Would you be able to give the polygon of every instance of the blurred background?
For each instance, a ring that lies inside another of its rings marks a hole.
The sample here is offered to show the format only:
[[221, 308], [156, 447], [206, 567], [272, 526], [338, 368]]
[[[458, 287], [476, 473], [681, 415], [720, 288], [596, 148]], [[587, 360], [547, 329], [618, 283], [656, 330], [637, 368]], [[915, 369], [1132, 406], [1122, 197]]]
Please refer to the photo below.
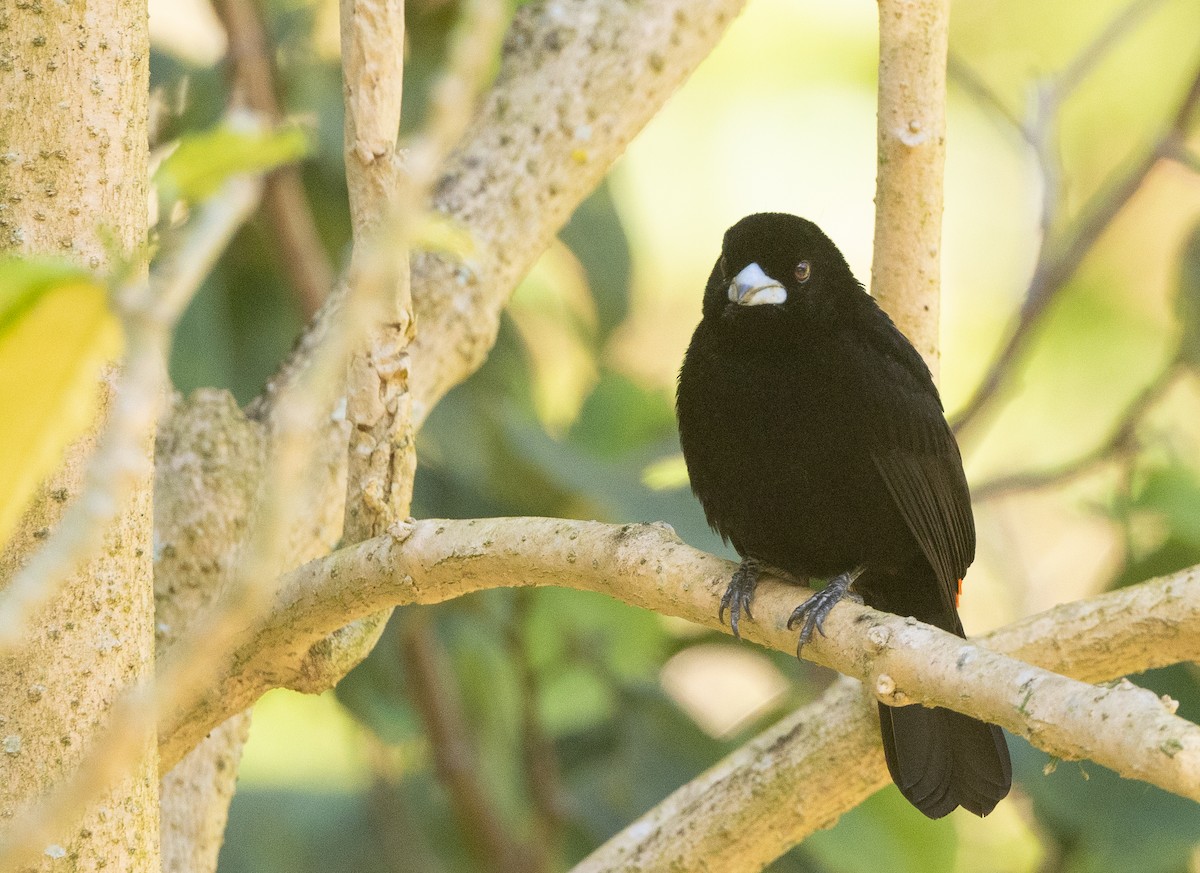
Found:
[[[1198, 137], [1167, 136], [1200, 66], [1200, 1], [1185, 0], [959, 0], [954, 4], [943, 269], [942, 382], [946, 409], [956, 418], [976, 501], [980, 549], [963, 594], [963, 624], [976, 634], [1063, 602], [1200, 563], [1200, 205]], [[549, 871], [565, 868], [781, 714], [816, 697], [833, 677], [826, 671], [595, 595], [552, 589], [490, 592], [432, 608], [399, 610], [373, 655], [328, 696], [271, 693], [258, 704], [221, 862], [221, 871]], [[439, 405], [421, 432], [414, 516], [543, 515], [670, 523], [689, 544], [725, 555], [688, 490], [673, 419], [673, 383], [724, 228], [751, 211], [786, 210], [816, 220], [840, 246], [863, 282], [869, 280], [875, 165], [876, 5], [865, 0], [752, 0], [723, 43], [629, 149], [516, 292], [487, 365]], [[258, 12], [271, 45], [280, 110], [311, 133], [311, 150], [298, 172], [317, 236], [300, 272], [279, 238], [277, 218], [265, 212], [243, 230], [180, 324], [171, 368], [178, 388], [227, 387], [244, 403], [254, 397], [296, 337], [313, 303], [313, 279], [341, 264], [347, 245], [336, 0], [150, 0], [159, 143], [213, 126], [234, 98], [226, 32], [233, 4]], [[1061, 764], [1014, 738], [1015, 792], [985, 823], [962, 813], [929, 823], [888, 788], [775, 863], [773, 871], [1200, 871], [1200, 808], [1087, 762]], [[405, 127], [419, 125], [425, 95], [457, 20], [459, 0], [410, 0]], [[1136, 676], [1135, 681], [1179, 699], [1183, 716], [1200, 720], [1200, 684], [1193, 664]], [[1010, 336], [1031, 285], [1042, 295], [996, 388], [981, 404], [976, 391]]]

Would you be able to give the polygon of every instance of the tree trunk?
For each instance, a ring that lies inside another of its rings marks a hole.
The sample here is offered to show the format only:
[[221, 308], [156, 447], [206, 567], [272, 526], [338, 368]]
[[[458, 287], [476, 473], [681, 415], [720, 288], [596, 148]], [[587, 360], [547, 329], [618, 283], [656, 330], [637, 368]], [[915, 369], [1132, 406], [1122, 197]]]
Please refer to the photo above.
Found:
[[[148, 41], [146, 0], [79, 0], [69, 3], [16, 2], [0, 9], [0, 251], [67, 256], [93, 269], [105, 269], [112, 256], [136, 258], [147, 231], [147, 145]], [[9, 820], [74, 771], [122, 690], [153, 673], [154, 627], [151, 564], [151, 482], [148, 474], [104, 537], [104, 545], [67, 580], [49, 608], [29, 625], [17, 653], [0, 660], [0, 726], [5, 752], [0, 763], [0, 820]], [[139, 765], [79, 820], [58, 824], [32, 869], [149, 871], [159, 869], [157, 760], [152, 729], [146, 733]], [[68, 448], [61, 468], [45, 482], [0, 558], [0, 588], [41, 547], [83, 485], [83, 474], [107, 415], [116, 375], [111, 371], [102, 381], [100, 411], [90, 431]]]

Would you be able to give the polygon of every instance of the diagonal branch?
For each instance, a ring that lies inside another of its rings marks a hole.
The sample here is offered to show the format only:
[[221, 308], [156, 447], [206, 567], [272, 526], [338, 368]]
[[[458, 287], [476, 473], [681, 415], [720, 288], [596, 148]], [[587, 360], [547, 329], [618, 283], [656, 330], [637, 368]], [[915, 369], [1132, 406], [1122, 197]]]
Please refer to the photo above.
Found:
[[[413, 257], [412, 292], [421, 332], [409, 350], [413, 358], [414, 425], [419, 426], [438, 399], [481, 365], [495, 340], [501, 310], [511, 292], [585, 196], [592, 191], [626, 146], [711, 50], [746, 0], [664, 0], [651, 4], [610, 3], [605, 0], [583, 0], [570, 4], [526, 4], [518, 10], [506, 40], [501, 68], [491, 91], [435, 186], [433, 209], [461, 226], [473, 239], [474, 251], [467, 263], [427, 252]], [[330, 301], [252, 411], [267, 414], [297, 376], [338, 311], [339, 301]], [[328, 426], [314, 422], [315, 432]]]
[[983, 410], [991, 404], [1015, 363], [1029, 342], [1041, 317], [1061, 292], [1106, 229], [1137, 192], [1159, 163], [1176, 155], [1186, 138], [1192, 117], [1200, 103], [1200, 68], [1191, 80], [1167, 128], [1140, 159], [1114, 177], [1087, 201], [1079, 217], [1058, 239], [1049, 239], [1043, 245], [1021, 309], [1000, 350], [989, 366], [974, 393], [953, 417], [952, 425], [959, 435], [975, 423]]

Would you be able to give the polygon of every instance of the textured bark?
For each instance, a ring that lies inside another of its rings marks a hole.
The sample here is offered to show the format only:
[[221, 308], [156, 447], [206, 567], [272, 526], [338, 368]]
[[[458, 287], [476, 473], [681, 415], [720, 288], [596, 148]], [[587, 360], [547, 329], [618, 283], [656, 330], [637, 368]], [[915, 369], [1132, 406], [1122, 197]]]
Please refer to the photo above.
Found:
[[[266, 451], [265, 427], [246, 420], [228, 393], [202, 390], [186, 401], [177, 401], [156, 446], [155, 540], [158, 545], [155, 580], [159, 648], [169, 645], [195, 616], [205, 613], [229, 582], [254, 512]], [[162, 869], [167, 873], [192, 873], [215, 870], [237, 776], [237, 767], [248, 731], [250, 716], [248, 712], [235, 715], [214, 730], [161, 780]]]
[[[12, 252], [65, 255], [94, 268], [106, 267], [110, 250], [131, 258], [145, 239], [147, 215], [147, 152], [148, 42], [145, 1], [6, 4], [0, 11], [0, 246]], [[0, 761], [0, 820], [6, 820], [74, 770], [120, 691], [153, 669], [150, 445], [144, 445], [147, 473], [130, 504], [105, 534], [103, 548], [75, 572], [47, 612], [30, 626], [18, 652], [0, 663], [0, 717], [5, 753]], [[43, 854], [30, 869], [78, 870], [115, 869], [151, 871], [158, 869], [158, 784], [153, 729], [146, 729], [144, 754], [126, 779], [78, 820], [46, 834]], [[0, 585], [28, 560], [81, 489], [83, 472], [107, 413], [115, 375], [109, 374], [102, 387], [104, 403], [91, 431], [68, 449], [62, 468], [47, 480], [0, 559]]]
[[949, 11], [949, 0], [879, 0], [880, 43], [877, 137], [878, 172], [871, 291], [937, 376], [939, 360], [940, 267], [945, 147], [945, 106]]
[[[237, 654], [235, 671], [206, 702], [207, 711], [183, 714], [162, 724], [162, 756], [170, 761], [187, 748], [208, 717], [213, 724], [287, 677], [292, 651], [308, 637], [318, 638], [341, 622], [390, 604], [440, 602], [473, 591], [504, 586], [557, 585], [607, 593], [631, 604], [714, 628], [721, 627], [713, 608], [735, 566], [684, 545], [663, 525], [624, 525], [528, 518], [415, 522], [397, 527], [395, 534], [344, 549], [287, 575], [274, 612], [277, 618]], [[880, 699], [897, 706], [912, 702], [950, 707], [1001, 725], [1061, 759], [1088, 757], [1124, 775], [1148, 781], [1179, 794], [1200, 799], [1200, 728], [1174, 716], [1172, 706], [1127, 683], [1101, 688], [1063, 677], [914, 621], [843, 602], [825, 623], [829, 636], [813, 640], [805, 650], [806, 658], [863, 679]], [[1117, 593], [1116, 603], [1139, 597], [1159, 628], [1154, 635], [1176, 659], [1194, 659], [1200, 637], [1200, 575], [1190, 572]], [[1124, 670], [1162, 664], [1159, 647], [1127, 635], [1128, 623], [1088, 624], [1085, 611], [1074, 613], [1042, 638], [1008, 637], [1029, 660], [1057, 669], [1074, 636], [1104, 638], [1103, 648], [1122, 648]], [[782, 651], [793, 650], [796, 636], [785, 624], [802, 593], [792, 585], [766, 583], [757, 591], [754, 621], [743, 628], [743, 637]], [[1094, 599], [1094, 607], [1110, 615], [1116, 606], [1112, 595]]]
[[[518, 10], [505, 43], [500, 73], [480, 112], [450, 160], [435, 191], [433, 207], [470, 233], [474, 247], [468, 264], [427, 252], [413, 256], [411, 286], [419, 333], [409, 349], [412, 426], [417, 429], [440, 398], [479, 367], [495, 342], [501, 311], [512, 291], [578, 205], [595, 187], [626, 146], [715, 45], [745, 0], [667, 0], [652, 4], [614, 4], [602, 0], [573, 3], [533, 3]], [[312, 647], [302, 664], [290, 671], [299, 690], [328, 688], [365, 656], [375, 636], [367, 626], [359, 625], [337, 632]], [[301, 379], [344, 304], [344, 283], [331, 297], [299, 343], [296, 352], [248, 410], [252, 416], [272, 422], [275, 411]], [[330, 515], [344, 506], [345, 417], [328, 410], [312, 420], [311, 468], [331, 472], [313, 512]], [[312, 532], [329, 531], [328, 517], [312, 524]]]

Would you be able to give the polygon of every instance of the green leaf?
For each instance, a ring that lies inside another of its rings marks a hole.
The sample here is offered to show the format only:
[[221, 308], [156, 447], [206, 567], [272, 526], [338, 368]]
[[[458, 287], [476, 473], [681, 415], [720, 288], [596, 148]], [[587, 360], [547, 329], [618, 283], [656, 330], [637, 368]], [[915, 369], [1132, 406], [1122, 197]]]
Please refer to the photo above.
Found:
[[628, 240], [607, 180], [579, 205], [559, 236], [575, 255], [584, 269], [598, 315], [599, 340], [603, 341], [628, 316], [632, 261]]
[[5, 543], [41, 480], [56, 468], [66, 446], [86, 429], [95, 414], [100, 368], [120, 352], [120, 326], [108, 306], [107, 292], [84, 272], [54, 261], [0, 261], [0, 544]]
[[875, 794], [864, 803], [842, 817], [834, 829], [816, 832], [805, 841], [803, 848], [821, 861], [828, 869], [848, 873], [873, 873], [883, 868], [898, 873], [948, 873], [953, 869], [958, 837], [950, 820], [931, 821], [923, 816], [905, 800], [893, 786]]
[[0, 261], [0, 337], [33, 305], [47, 292], [61, 285], [76, 282], [91, 282], [89, 274], [80, 268], [67, 262], [53, 259], [7, 259]]
[[247, 173], [262, 173], [284, 164], [296, 161], [305, 155], [308, 149], [307, 137], [299, 127], [284, 127], [277, 130], [248, 131], [234, 129], [225, 123], [207, 131], [185, 136], [175, 151], [164, 160], [154, 177], [162, 201], [169, 203], [175, 200], [198, 201], [212, 194], [231, 176]]

